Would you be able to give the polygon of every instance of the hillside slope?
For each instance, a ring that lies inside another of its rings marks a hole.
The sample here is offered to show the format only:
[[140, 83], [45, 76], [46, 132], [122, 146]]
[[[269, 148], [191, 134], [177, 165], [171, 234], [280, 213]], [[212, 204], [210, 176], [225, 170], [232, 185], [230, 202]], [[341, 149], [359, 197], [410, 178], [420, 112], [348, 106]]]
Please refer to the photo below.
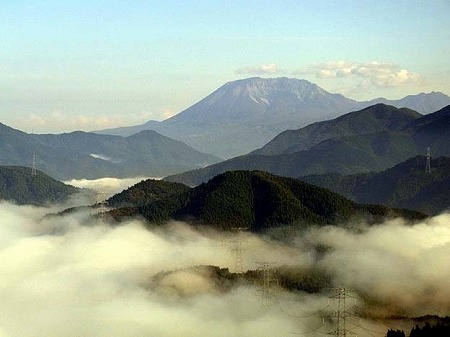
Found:
[[185, 185], [177, 183], [172, 183], [160, 180], [148, 179], [138, 183], [119, 193], [113, 196], [107, 200], [108, 206], [113, 208], [135, 206], [140, 206], [178, 194], [188, 191], [190, 189]]
[[326, 188], [340, 194], [357, 202], [383, 204], [393, 207], [407, 208], [430, 214], [437, 214], [450, 210], [450, 158], [446, 157], [432, 158], [432, 169], [430, 173], [425, 172], [426, 156], [417, 156], [384, 171], [376, 173], [349, 175], [339, 175], [333, 174], [305, 176], [298, 178], [309, 183]]
[[368, 134], [389, 131], [398, 131], [410, 123], [423, 116], [415, 111], [404, 108], [399, 109], [392, 106], [381, 104], [377, 104], [361, 110], [348, 113], [333, 120], [318, 122], [296, 130], [289, 130], [281, 133], [260, 149], [252, 152], [252, 154], [273, 155], [294, 153], [300, 151], [307, 150], [316, 145], [328, 139]]
[[0, 199], [14, 202], [21, 205], [26, 204], [40, 205], [41, 206], [59, 202], [64, 202], [72, 195], [80, 191], [79, 189], [55, 180], [37, 169], [36, 175], [32, 175], [32, 169], [27, 167], [11, 166], [0, 166]]
[[311, 225], [341, 224], [350, 220], [363, 220], [371, 222], [381, 221], [385, 217], [403, 216], [412, 219], [419, 219], [425, 217], [420, 213], [403, 210], [397, 210], [382, 206], [370, 206], [357, 204], [339, 195], [322, 188], [311, 185], [296, 179], [279, 177], [265, 172], [257, 171], [232, 171], [216, 176], [208, 182], [186, 192], [138, 207], [121, 208], [111, 211], [110, 215], [116, 219], [125, 219], [136, 216], [144, 217], [149, 223], [164, 223], [170, 219], [183, 220], [195, 224], [207, 225], [222, 230], [229, 230], [235, 227], [243, 227], [255, 232], [261, 231], [283, 225], [288, 225], [300, 228]]

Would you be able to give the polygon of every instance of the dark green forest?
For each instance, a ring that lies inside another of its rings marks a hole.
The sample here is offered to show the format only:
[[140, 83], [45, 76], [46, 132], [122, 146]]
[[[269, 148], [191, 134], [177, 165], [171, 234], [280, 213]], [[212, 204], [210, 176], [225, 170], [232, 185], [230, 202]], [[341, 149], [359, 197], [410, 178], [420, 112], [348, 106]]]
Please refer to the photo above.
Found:
[[65, 184], [52, 178], [37, 169], [36, 175], [32, 175], [32, 169], [27, 167], [13, 166], [0, 166], [0, 199], [14, 202], [18, 204], [49, 205], [47, 204], [66, 201], [69, 196], [79, 192], [78, 188]]
[[331, 190], [357, 202], [383, 204], [391, 207], [395, 207], [412, 209], [429, 214], [438, 214], [450, 208], [450, 157], [440, 157], [432, 159], [430, 173], [425, 171], [427, 156], [416, 156], [389, 169], [381, 172], [373, 173], [349, 175], [329, 174], [304, 176], [299, 179]]
[[188, 191], [189, 187], [179, 183], [170, 183], [162, 180], [148, 179], [138, 183], [131, 187], [113, 196], [107, 200], [108, 206], [116, 208], [121, 207], [140, 206], [177, 194]]
[[193, 224], [212, 226], [217, 229], [224, 230], [229, 230], [235, 227], [243, 227], [255, 232], [286, 225], [296, 228], [300, 228], [311, 225], [322, 225], [341, 224], [353, 219], [353, 222], [366, 221], [370, 223], [380, 222], [386, 217], [396, 217], [400, 216], [412, 220], [424, 219], [425, 215], [418, 212], [396, 209], [378, 205], [361, 205], [325, 189], [291, 178], [285, 178], [259, 171], [232, 171], [217, 176], [208, 182], [182, 193], [151, 202], [143, 206], [119, 208], [108, 213], [113, 219], [120, 220], [136, 216], [144, 217], [149, 223], [160, 224], [167, 222], [171, 219], [188, 221]]

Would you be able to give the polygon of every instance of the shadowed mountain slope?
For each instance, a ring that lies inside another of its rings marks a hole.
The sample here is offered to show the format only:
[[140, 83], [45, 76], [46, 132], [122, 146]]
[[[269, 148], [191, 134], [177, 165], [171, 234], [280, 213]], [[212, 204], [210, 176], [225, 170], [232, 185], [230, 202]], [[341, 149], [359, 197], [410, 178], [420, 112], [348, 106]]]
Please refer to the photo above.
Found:
[[138, 176], [162, 176], [170, 172], [174, 173], [205, 166], [220, 160], [216, 157], [201, 153], [180, 142], [161, 135], [154, 131], [144, 131], [128, 137], [105, 135], [83, 132], [77, 132], [55, 135], [45, 135], [27, 134], [4, 125], [0, 123], [0, 160], [2, 165], [17, 165], [30, 166], [34, 155], [38, 168], [59, 179], [63, 180], [73, 178], [125, 177]]
[[436, 214], [450, 210], [450, 158], [444, 157], [432, 158], [431, 172], [425, 172], [427, 158], [423, 156], [417, 156], [384, 171], [376, 173], [358, 174], [345, 176], [336, 174], [314, 175], [299, 178], [309, 183], [326, 188], [357, 202], [373, 204], [384, 204], [389, 206], [412, 209], [429, 214]]

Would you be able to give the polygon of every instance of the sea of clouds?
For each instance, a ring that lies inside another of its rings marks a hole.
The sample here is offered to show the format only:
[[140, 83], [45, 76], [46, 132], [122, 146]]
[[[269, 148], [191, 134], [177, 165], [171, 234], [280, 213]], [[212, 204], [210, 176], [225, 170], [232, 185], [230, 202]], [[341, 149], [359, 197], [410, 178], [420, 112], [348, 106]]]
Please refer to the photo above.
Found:
[[[100, 220], [74, 214], [61, 217], [45, 216], [68, 205], [61, 205], [50, 208], [39, 208], [0, 202], [0, 337], [36, 336], [49, 337], [94, 336], [98, 337], [141, 336], [289, 336], [295, 334], [321, 336], [334, 329], [332, 311], [336, 309], [334, 301], [324, 292], [319, 294], [293, 293], [279, 290], [269, 302], [262, 301], [261, 286], [256, 284], [238, 284], [229, 291], [220, 290], [207, 273], [185, 268], [203, 265], [212, 265], [233, 270], [235, 263], [233, 245], [225, 244], [233, 240], [233, 235], [208, 231], [199, 231], [183, 223], [175, 222], [151, 229], [137, 219], [114, 227]], [[396, 322], [386, 320], [385, 316], [399, 313], [412, 317], [425, 314], [450, 315], [450, 267], [450, 214], [444, 214], [413, 225], [397, 220], [355, 231], [333, 227], [313, 228], [296, 234], [286, 243], [247, 233], [241, 234], [244, 269], [257, 269], [257, 261], [266, 261], [275, 266], [290, 266], [326, 270], [333, 278], [333, 287], [352, 289], [356, 299], [348, 299], [348, 310], [365, 318], [348, 319], [348, 323], [359, 336], [382, 336]], [[156, 285], [151, 281], [156, 274], [171, 271]], [[315, 248], [318, 244], [328, 248], [319, 256]]]

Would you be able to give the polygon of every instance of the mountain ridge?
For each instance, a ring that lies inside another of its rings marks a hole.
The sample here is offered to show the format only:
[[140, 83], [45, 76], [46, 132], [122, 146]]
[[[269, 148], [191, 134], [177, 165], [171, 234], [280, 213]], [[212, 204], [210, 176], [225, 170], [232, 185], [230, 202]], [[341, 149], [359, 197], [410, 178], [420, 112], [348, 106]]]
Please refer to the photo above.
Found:
[[431, 159], [433, 169], [429, 172], [425, 171], [427, 156], [416, 156], [383, 171], [364, 174], [359, 174], [346, 176], [334, 174], [303, 176], [298, 178], [314, 185], [323, 187], [360, 203], [371, 203], [382, 204], [392, 207], [412, 209], [429, 214], [437, 214], [450, 210], [450, 157], [440, 157]]
[[219, 161], [217, 157], [199, 152], [179, 141], [171, 139], [152, 130], [146, 130], [128, 137], [105, 135], [80, 131], [60, 134], [28, 134], [1, 124], [0, 129], [0, 165], [20, 165], [25, 166], [31, 164], [32, 158], [36, 158], [37, 167], [54, 177], [63, 180], [75, 178], [82, 178], [93, 179], [107, 176], [114, 177], [147, 176], [161, 177], [169, 172], [182, 172], [189, 168], [201, 167]]
[[162, 134], [181, 141], [203, 152], [212, 153], [226, 159], [246, 154], [261, 147], [281, 132], [291, 129], [297, 129], [315, 122], [336, 118], [343, 114], [370, 106], [378, 102], [387, 103], [400, 108], [405, 107], [425, 113], [429, 113], [450, 104], [450, 97], [442, 93], [411, 95], [399, 100], [388, 100], [381, 98], [370, 101], [356, 101], [339, 94], [329, 92], [315, 84], [306, 80], [286, 77], [270, 78], [254, 77], [227, 82], [196, 103], [173, 116], [160, 122], [152, 121], [136, 126], [104, 130], [97, 132], [124, 135], [129, 135], [144, 129], [154, 129]]
[[[426, 153], [427, 146], [433, 149], [433, 156], [450, 156], [450, 128], [444, 123], [450, 114], [450, 106], [431, 114], [416, 118], [414, 112], [381, 105], [377, 105], [371, 108], [382, 108], [386, 110], [392, 110], [394, 119], [400, 113], [412, 114], [413, 121], [408, 123], [408, 118], [404, 118], [402, 122], [392, 131], [387, 128], [366, 134], [341, 135], [333, 135], [335, 131], [333, 121], [325, 121], [320, 125], [328, 125], [332, 137], [322, 141], [323, 133], [316, 138], [317, 133], [307, 132], [304, 140], [296, 134], [305, 130], [310, 130], [311, 126], [284, 134], [294, 134], [292, 143], [282, 141], [279, 152], [273, 149], [268, 153], [251, 153], [247, 155], [236, 157], [204, 168], [166, 177], [165, 180], [184, 183], [190, 186], [194, 186], [206, 181], [216, 175], [229, 170], [262, 170], [278, 175], [292, 177], [304, 176], [311, 174], [333, 173], [350, 174], [384, 170], [413, 156]], [[414, 128], [421, 124], [422, 119], [427, 120], [426, 127]], [[293, 151], [286, 151], [295, 144], [301, 146]], [[358, 111], [346, 115], [348, 116], [357, 115]], [[300, 148], [304, 142], [306, 147]], [[343, 126], [341, 130], [348, 131]], [[338, 117], [344, 119], [347, 117]]]

